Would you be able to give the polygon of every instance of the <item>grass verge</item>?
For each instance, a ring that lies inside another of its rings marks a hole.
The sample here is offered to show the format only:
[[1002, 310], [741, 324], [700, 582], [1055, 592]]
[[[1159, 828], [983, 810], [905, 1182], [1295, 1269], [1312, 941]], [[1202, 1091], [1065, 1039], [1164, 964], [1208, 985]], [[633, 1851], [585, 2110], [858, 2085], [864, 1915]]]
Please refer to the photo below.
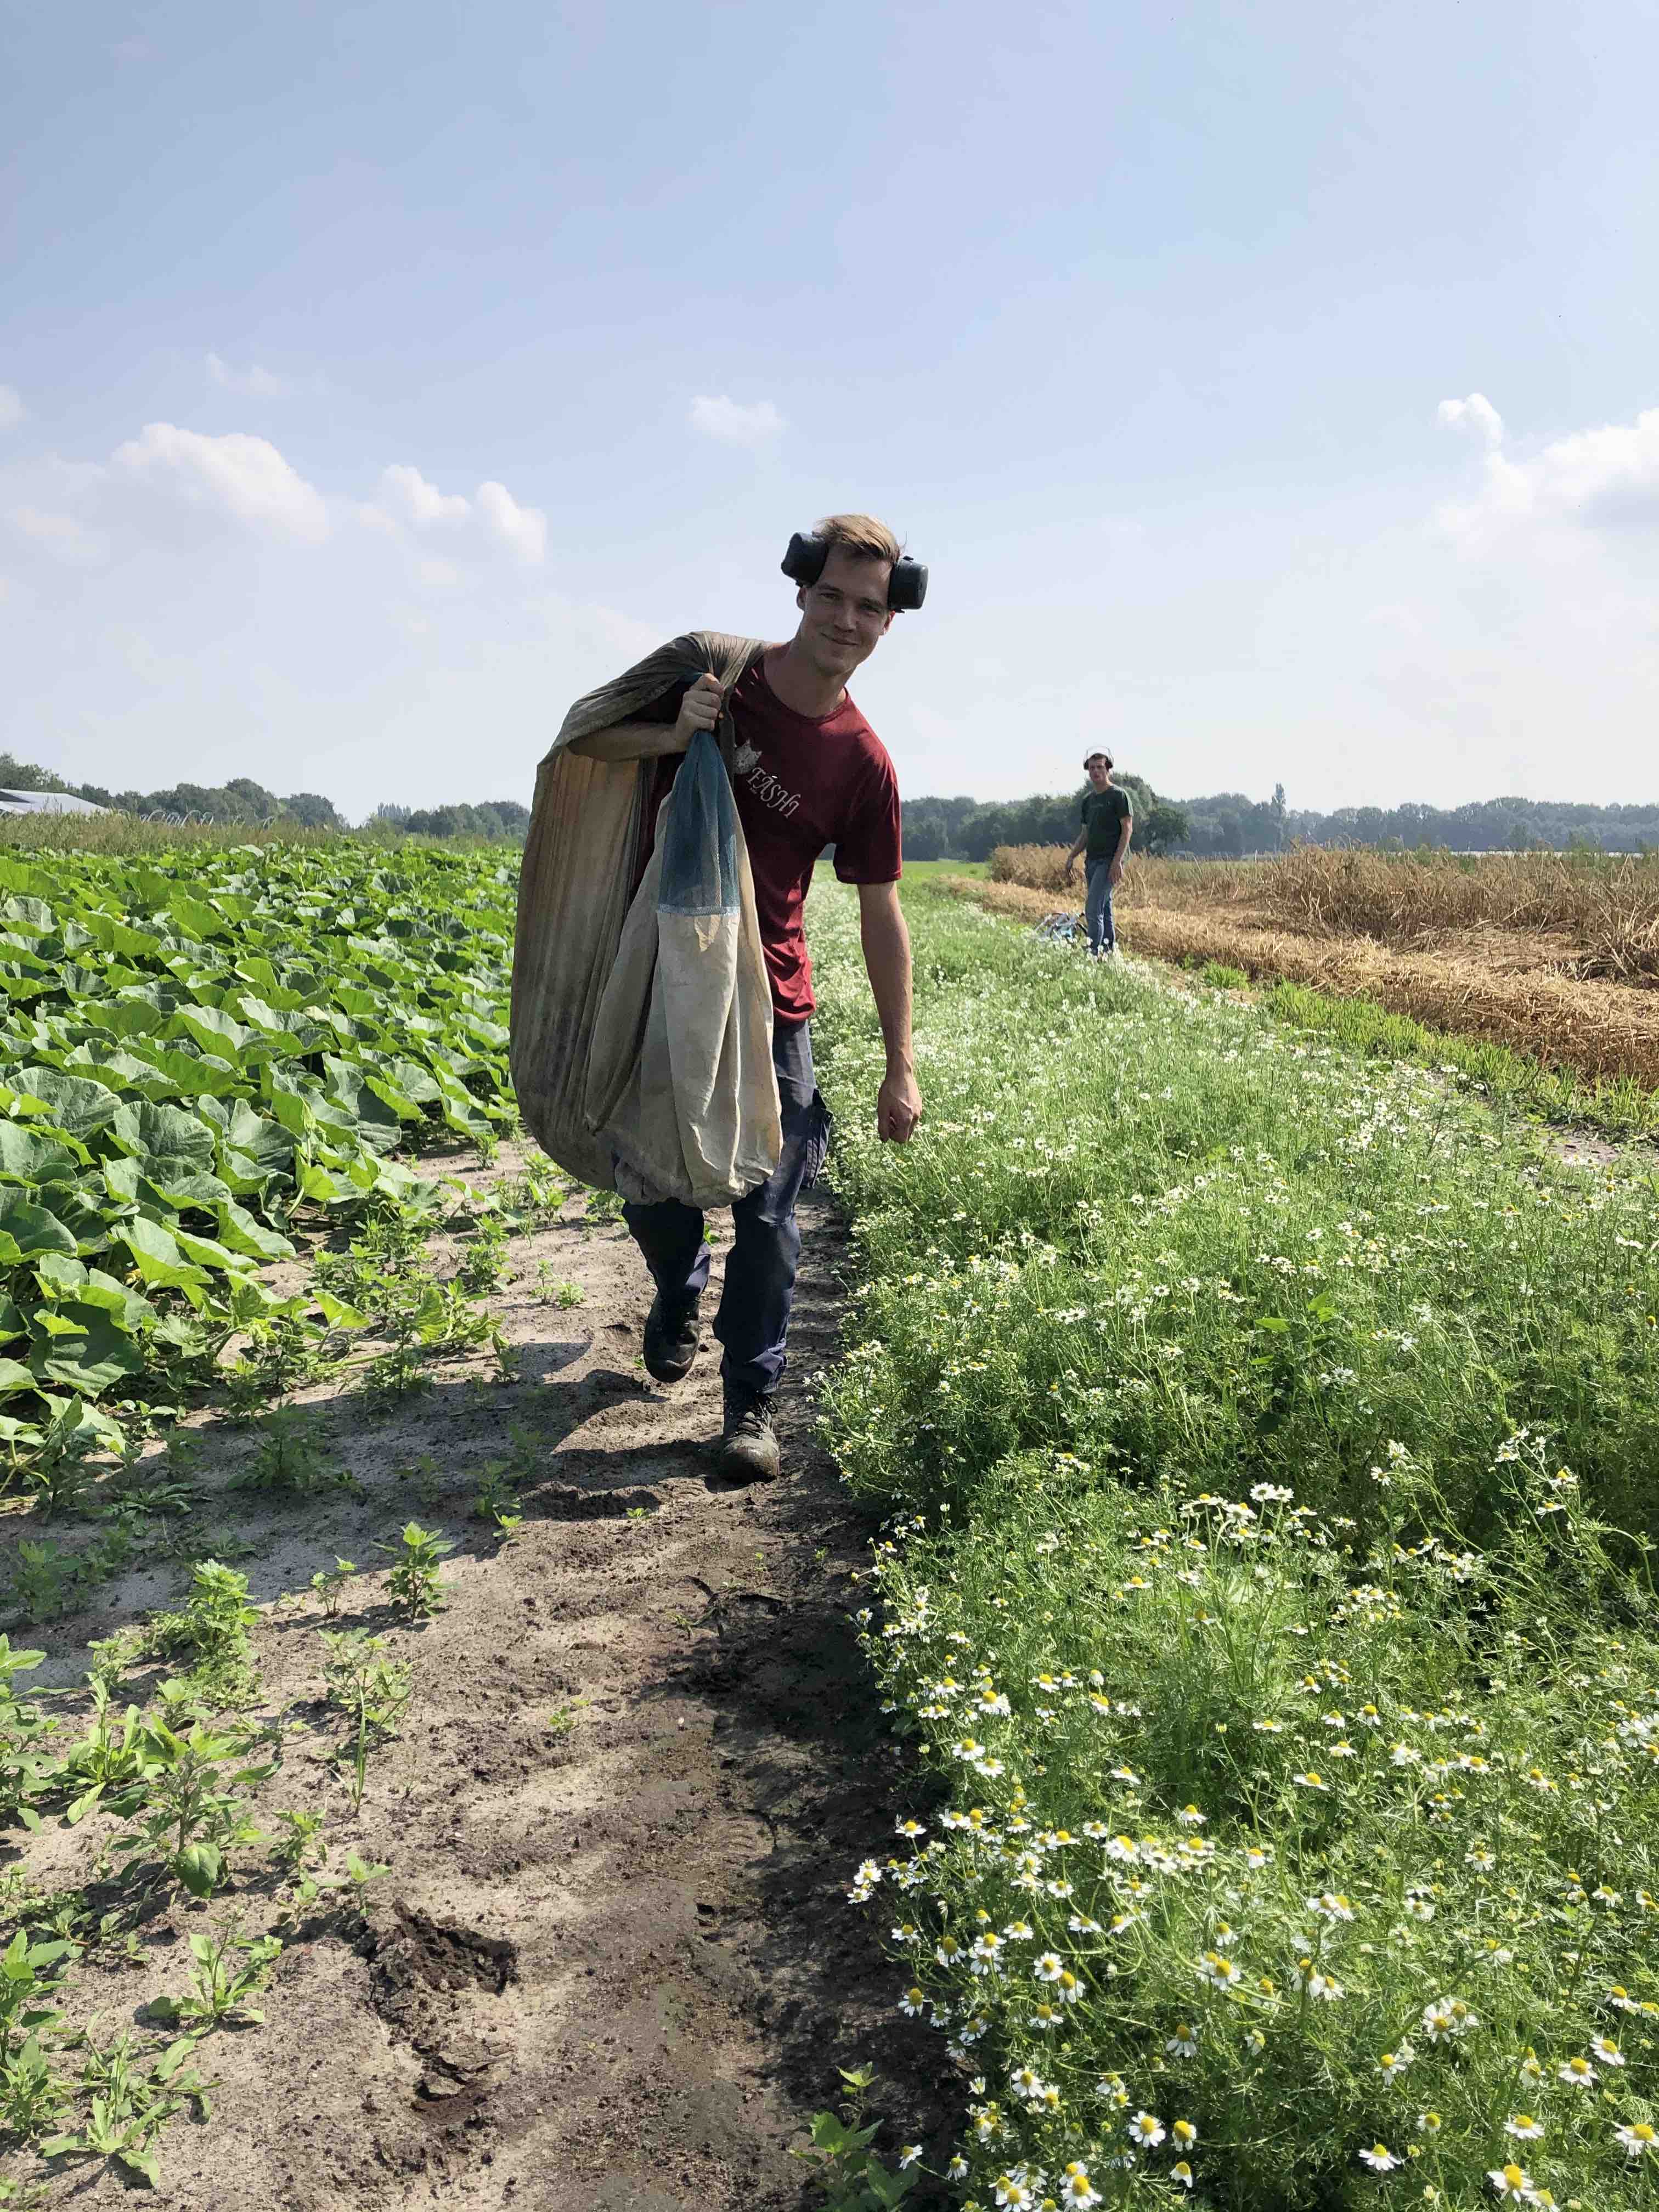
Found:
[[[1401, 956], [1364, 944], [1320, 942], [1243, 927], [1225, 913], [1180, 914], [1127, 905], [1118, 911], [1119, 935], [1127, 950], [1198, 970], [1228, 969], [1234, 984], [1263, 984], [1274, 1012], [1304, 1028], [1334, 1034], [1356, 1048], [1455, 1067], [1488, 1090], [1494, 1100], [1552, 1120], [1585, 1122], [1624, 1137], [1659, 1133], [1659, 1092], [1648, 1079], [1659, 1066], [1659, 1000], [1651, 993], [1545, 975], [1473, 974], [1464, 961], [1438, 962], [1431, 952]], [[1059, 897], [1021, 884], [964, 879], [957, 874], [957, 893], [1009, 920], [1038, 921], [1053, 910]], [[951, 887], [949, 869], [941, 872], [940, 888]]]
[[911, 2008], [936, 2021], [963, 2075], [969, 2118], [949, 2171], [982, 2207], [1205, 2195], [1263, 2212], [1392, 2197], [1636, 2206], [1658, 2183], [1659, 1662], [1646, 1541], [1653, 1499], [1654, 1191], [1640, 1174], [1561, 1169], [1449, 1079], [1299, 1037], [1264, 1011], [1082, 963], [925, 887], [911, 896], [925, 1133], [902, 1153], [878, 1147], [860, 1111], [880, 1062], [848, 898], [836, 893], [815, 911], [826, 1088], [842, 1111], [836, 1179], [854, 1214], [861, 1273], [847, 1359], [825, 1391], [829, 1428], [853, 1486], [896, 1509], [863, 1625], [888, 1705], [917, 1759], [917, 1806], [899, 1853], [859, 1869], [853, 1894], [889, 1912]]

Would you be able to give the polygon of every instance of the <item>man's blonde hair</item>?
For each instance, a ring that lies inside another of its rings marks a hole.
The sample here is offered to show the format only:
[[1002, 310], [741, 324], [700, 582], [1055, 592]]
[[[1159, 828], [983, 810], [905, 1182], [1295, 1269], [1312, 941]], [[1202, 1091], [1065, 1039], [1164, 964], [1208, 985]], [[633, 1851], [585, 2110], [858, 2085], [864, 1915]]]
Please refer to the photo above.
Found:
[[831, 551], [838, 548], [858, 558], [876, 558], [895, 565], [902, 556], [902, 548], [895, 533], [881, 520], [864, 514], [840, 514], [823, 519], [815, 526], [814, 534]]

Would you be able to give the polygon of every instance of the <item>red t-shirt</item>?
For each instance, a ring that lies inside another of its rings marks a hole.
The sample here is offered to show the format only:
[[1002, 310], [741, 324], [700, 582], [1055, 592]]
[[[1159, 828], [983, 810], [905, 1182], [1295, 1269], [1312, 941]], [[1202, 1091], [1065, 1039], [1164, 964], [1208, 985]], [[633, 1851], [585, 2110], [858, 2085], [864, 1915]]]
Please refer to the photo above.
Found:
[[[732, 782], [754, 880], [757, 915], [777, 1020], [804, 1021], [814, 1010], [811, 963], [804, 933], [804, 905], [814, 865], [826, 846], [834, 844], [836, 875], [848, 884], [884, 884], [898, 880], [902, 872], [901, 808], [896, 775], [888, 752], [848, 696], [830, 715], [815, 719], [798, 713], [778, 699], [758, 662], [736, 684], [728, 700], [735, 741]], [[636, 718], [672, 721], [678, 716], [680, 695], [674, 692]], [[664, 760], [653, 794], [653, 812], [671, 784], [680, 756]]]

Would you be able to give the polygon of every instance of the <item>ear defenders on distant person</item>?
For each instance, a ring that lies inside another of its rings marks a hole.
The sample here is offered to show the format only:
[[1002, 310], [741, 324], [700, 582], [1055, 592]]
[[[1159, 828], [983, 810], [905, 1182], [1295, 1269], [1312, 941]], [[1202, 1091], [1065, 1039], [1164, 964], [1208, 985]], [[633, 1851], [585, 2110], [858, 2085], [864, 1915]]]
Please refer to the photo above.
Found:
[[[892, 565], [890, 578], [888, 604], [890, 611], [918, 611], [925, 602], [929, 573], [927, 565], [904, 555]], [[816, 584], [822, 572], [830, 550], [827, 542], [817, 536], [794, 532], [781, 566], [783, 573], [805, 588]]]

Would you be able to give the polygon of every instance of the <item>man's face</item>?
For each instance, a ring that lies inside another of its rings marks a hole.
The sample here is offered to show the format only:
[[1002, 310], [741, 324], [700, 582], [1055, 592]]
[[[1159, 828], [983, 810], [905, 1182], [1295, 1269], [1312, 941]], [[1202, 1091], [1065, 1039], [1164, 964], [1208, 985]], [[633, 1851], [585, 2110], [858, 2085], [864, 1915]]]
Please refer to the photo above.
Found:
[[892, 618], [887, 603], [890, 564], [878, 558], [858, 556], [836, 546], [829, 554], [817, 583], [797, 593], [803, 617], [798, 635], [817, 667], [844, 681], [868, 658], [889, 628]]
[[1102, 757], [1096, 756], [1087, 764], [1087, 772], [1091, 783], [1096, 791], [1103, 790], [1109, 783], [1110, 772]]

